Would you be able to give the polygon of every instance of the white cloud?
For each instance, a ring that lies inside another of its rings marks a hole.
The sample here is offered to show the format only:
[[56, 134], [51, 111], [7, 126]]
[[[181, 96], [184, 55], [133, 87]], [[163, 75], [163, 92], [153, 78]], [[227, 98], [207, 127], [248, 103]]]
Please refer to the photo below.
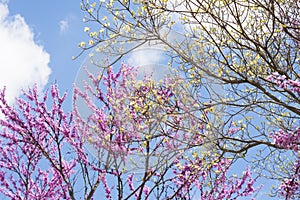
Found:
[[[159, 63], [161, 61], [162, 57], [161, 52], [157, 50], [154, 49], [140, 48], [132, 52], [132, 55], [129, 57], [128, 62], [133, 65], [138, 66], [138, 67], [155, 63]], [[154, 69], [150, 69], [148, 70], [152, 70]]]
[[69, 28], [69, 24], [68, 20], [64, 19], [65, 20], [61, 20], [59, 23], [60, 32], [63, 33], [65, 33], [68, 29]]
[[6, 93], [8, 102], [12, 103], [15, 97], [19, 95], [22, 89], [26, 89], [32, 85], [37, 84], [38, 88], [41, 89], [47, 84], [51, 71], [48, 65], [50, 61], [50, 55], [39, 45], [34, 40], [34, 34], [21, 15], [9, 16], [9, 10], [7, 4], [0, 2], [0, 76], [0, 90], [6, 85]]
[[129, 58], [125, 61], [125, 63], [138, 67], [139, 67], [138, 76], [140, 78], [144, 77], [145, 73], [147, 75], [152, 75], [152, 79], [153, 78], [157, 80], [162, 79], [166, 74], [168, 70], [168, 57], [164, 54], [166, 53], [162, 46], [157, 45], [153, 47], [145, 45], [147, 46], [142, 46], [134, 50], [134, 51], [129, 54]]

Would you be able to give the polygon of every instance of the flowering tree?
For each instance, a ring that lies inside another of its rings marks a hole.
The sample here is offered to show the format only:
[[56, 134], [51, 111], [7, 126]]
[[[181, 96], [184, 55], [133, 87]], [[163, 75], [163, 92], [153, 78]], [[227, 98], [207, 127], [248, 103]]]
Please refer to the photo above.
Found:
[[[0, 120], [1, 128], [1, 150], [0, 154], [1, 176], [1, 193], [6, 196], [12, 199], [75, 199], [76, 192], [73, 187], [74, 181], [79, 174], [75, 171], [80, 165], [83, 170], [89, 167], [87, 158], [84, 152], [81, 139], [72, 122], [72, 115], [63, 111], [62, 106], [67, 94], [60, 96], [57, 86], [53, 85], [51, 89], [50, 109], [47, 105], [48, 96], [47, 92], [44, 96], [39, 96], [36, 87], [31, 89], [27, 92], [23, 92], [24, 98], [16, 99], [16, 107], [9, 106], [5, 99], [5, 90], [1, 90], [1, 102], [0, 107], [2, 115]], [[95, 188], [101, 181], [90, 182], [93, 187], [85, 188], [85, 196], [91, 196], [94, 192]]]
[[[110, 67], [103, 76], [103, 80], [90, 74], [93, 85], [86, 85], [86, 90], [82, 91], [75, 87], [74, 92], [75, 111], [68, 113], [63, 111], [63, 105], [67, 95], [59, 95], [58, 85], [52, 85], [50, 91], [41, 96], [35, 87], [24, 93], [22, 97], [16, 99], [15, 107], [8, 105], [5, 99], [5, 90], [1, 90], [0, 103], [0, 109], [3, 116], [0, 121], [1, 126], [0, 173], [0, 192], [5, 196], [11, 199], [91, 199], [95, 198], [118, 199], [189, 199], [196, 197], [203, 199], [226, 199], [252, 195], [256, 190], [254, 186], [255, 179], [251, 175], [249, 167], [240, 177], [228, 173], [232, 160], [221, 157], [217, 154], [205, 154], [206, 128], [205, 113], [200, 114], [198, 107], [198, 99], [191, 95], [189, 86], [181, 88], [184, 80], [178, 75], [167, 77], [161, 82], [157, 83], [147, 77], [142, 81], [137, 79], [134, 68], [123, 65], [115, 75]], [[76, 105], [79, 98], [83, 99], [88, 107], [92, 112], [86, 117], [81, 116]], [[92, 155], [83, 147], [86, 143], [91, 144], [98, 156]], [[142, 159], [131, 163], [132, 154]], [[95, 96], [95, 100], [90, 99]]]
[[[117, 59], [146, 43], [162, 45], [171, 55], [170, 65], [184, 74], [184, 83], [188, 82], [200, 93], [207, 91], [206, 95], [198, 96], [199, 105], [197, 109], [206, 113], [205, 130], [210, 133], [205, 139], [205, 148], [212, 150], [221, 157], [233, 159], [232, 162], [239, 162], [243, 160], [256, 170], [258, 175], [269, 180], [279, 180], [282, 184], [269, 193], [276, 198], [299, 199], [299, 141], [299, 62], [299, 35], [300, 9], [299, 1], [293, 0], [197, 0], [112, 0], [93, 2], [82, 0], [81, 9], [86, 13], [85, 20], [91, 26], [85, 29], [89, 37], [89, 41], [78, 44], [83, 51], [93, 48], [102, 53], [113, 53], [119, 55]], [[221, 95], [213, 85], [218, 84], [225, 91]], [[174, 31], [180, 32], [180, 37], [174, 37]], [[132, 43], [131, 49], [126, 48], [127, 43]], [[179, 124], [184, 128], [185, 124]]]
[[[106, 75], [100, 74], [96, 77], [92, 74], [88, 74], [92, 81], [92, 86], [86, 84], [84, 92], [75, 87], [74, 98], [75, 105], [74, 115], [76, 119], [76, 127], [88, 141], [104, 169], [113, 172], [118, 183], [116, 187], [117, 192], [111, 192], [117, 195], [119, 199], [127, 199], [133, 197], [140, 199], [154, 198], [159, 199], [190, 199], [197, 195], [203, 199], [224, 199], [234, 197], [251, 195], [256, 190], [253, 185], [255, 181], [251, 178], [249, 168], [241, 178], [226, 176], [231, 164], [231, 159], [219, 157], [217, 153], [212, 152], [204, 153], [206, 147], [205, 143], [209, 138], [209, 133], [205, 131], [207, 122], [206, 117], [207, 111], [200, 111], [198, 98], [189, 82], [185, 83], [183, 78], [175, 71], [170, 75], [158, 82], [146, 76], [141, 80], [137, 79], [137, 70], [124, 64], [114, 73], [113, 68], [109, 67]], [[76, 103], [82, 98], [87, 106], [87, 116], [81, 116]], [[96, 99], [95, 103], [92, 99]]]

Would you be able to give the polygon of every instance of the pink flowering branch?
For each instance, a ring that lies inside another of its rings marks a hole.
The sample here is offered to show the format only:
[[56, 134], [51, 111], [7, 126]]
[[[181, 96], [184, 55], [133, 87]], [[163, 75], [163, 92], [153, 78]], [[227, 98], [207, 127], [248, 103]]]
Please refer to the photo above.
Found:
[[[51, 85], [50, 98], [47, 92], [44, 96], [40, 96], [36, 87], [23, 92], [23, 96], [16, 99], [15, 106], [10, 106], [5, 99], [5, 89], [1, 91], [0, 98], [0, 110], [4, 117], [0, 121], [1, 128], [0, 133], [1, 138], [0, 157], [0, 192], [7, 197], [14, 199], [75, 199], [75, 195], [73, 178], [77, 175], [75, 173], [79, 168], [78, 163], [86, 168], [89, 167], [88, 159], [84, 151], [82, 139], [73, 125], [73, 119], [71, 113], [67, 113], [63, 111], [63, 104], [66, 98], [66, 94], [60, 96], [57, 85]], [[97, 181], [93, 183], [90, 191], [86, 193], [86, 197], [93, 193], [99, 183]], [[46, 105], [50, 103], [50, 108]]]
[[236, 199], [237, 197], [250, 196], [255, 192], [256, 192], [261, 188], [254, 188], [255, 180], [252, 179], [250, 170], [248, 167], [241, 178], [235, 177], [230, 177], [227, 175], [231, 165], [230, 161], [226, 159], [220, 159], [216, 158], [211, 161], [215, 164], [206, 164], [202, 161], [197, 159], [182, 163], [178, 161], [176, 164], [176, 169], [174, 169], [174, 173], [176, 176], [172, 179], [175, 185], [179, 189], [169, 198], [171, 199], [175, 197], [183, 199], [189, 199], [189, 192], [194, 189], [196, 192], [200, 193], [200, 199], [207, 200], [232, 199]]
[[[0, 108], [5, 117], [0, 122], [2, 128], [1, 133], [2, 141], [1, 156], [2, 178], [3, 182], [1, 192], [7, 195], [27, 199], [40, 197], [45, 198], [65, 198], [74, 199], [73, 192], [69, 178], [76, 164], [75, 159], [65, 160], [61, 150], [66, 136], [72, 136], [73, 131], [69, 124], [69, 116], [62, 111], [62, 103], [65, 99], [65, 95], [59, 98], [57, 87], [53, 85], [51, 89], [51, 95], [53, 99], [51, 110], [47, 110], [46, 106], [47, 94], [40, 101], [36, 87], [32, 89], [27, 93], [24, 92], [24, 99], [20, 98], [16, 99], [16, 108], [9, 106], [5, 100], [5, 90], [1, 91], [0, 102]], [[37, 167], [44, 158], [50, 163], [51, 168], [45, 171], [41, 168]], [[6, 176], [11, 180], [10, 184], [5, 183]], [[76, 144], [75, 148], [80, 149], [80, 145]], [[40, 189], [36, 184], [44, 186]], [[6, 193], [10, 190], [10, 194]]]
[[[279, 188], [279, 192], [281, 196], [285, 196], [287, 200], [288, 199], [296, 198], [300, 195], [299, 191], [300, 179], [299, 171], [300, 156], [299, 158], [300, 152], [300, 128], [295, 126], [294, 130], [289, 130], [287, 131], [280, 129], [272, 134], [271, 136], [275, 144], [284, 149], [293, 151], [297, 156], [297, 157], [292, 170], [293, 173], [287, 178], [283, 180]], [[299, 80], [293, 80], [287, 79], [286, 75], [281, 75], [278, 73], [274, 73], [268, 77], [268, 80], [274, 83], [281, 88], [293, 94], [300, 95], [300, 84]]]
[[297, 155], [297, 159], [294, 164], [292, 170], [292, 172], [289, 177], [283, 180], [279, 188], [279, 191], [280, 195], [286, 197], [286, 199], [292, 199], [295, 197], [300, 195], [299, 189], [300, 185], [300, 128], [296, 127], [294, 131], [288, 131], [286, 132], [282, 130], [280, 130], [271, 135], [271, 136], [274, 141], [274, 143], [287, 150], [292, 150]]
[[280, 130], [276, 132], [271, 136], [274, 141], [275, 144], [286, 149], [292, 150], [296, 152], [300, 151], [300, 128], [295, 128], [295, 130], [293, 131], [287, 131]]
[[288, 78], [284, 75], [281, 75], [277, 72], [275, 72], [266, 79], [270, 81], [271, 81], [277, 85], [279, 86], [279, 87], [292, 92], [296, 94], [300, 95], [300, 82], [299, 80], [295, 80], [287, 79]]

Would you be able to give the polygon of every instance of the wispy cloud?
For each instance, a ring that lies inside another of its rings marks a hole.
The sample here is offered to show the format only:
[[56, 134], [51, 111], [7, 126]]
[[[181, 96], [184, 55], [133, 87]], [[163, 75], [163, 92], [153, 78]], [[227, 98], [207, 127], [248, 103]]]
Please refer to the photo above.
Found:
[[69, 27], [69, 23], [67, 19], [64, 19], [60, 21], [59, 24], [60, 31], [61, 33], [65, 33], [68, 29]]
[[43, 48], [34, 41], [34, 34], [26, 23], [24, 18], [19, 15], [9, 16], [9, 10], [7, 5], [0, 0], [0, 76], [0, 86], [1, 90], [5, 85], [7, 89], [6, 93], [8, 101], [12, 103], [15, 97], [18, 96], [23, 88], [25, 89], [35, 84], [41, 89], [47, 84], [49, 76], [51, 72], [50, 67], [49, 69], [50, 56]]

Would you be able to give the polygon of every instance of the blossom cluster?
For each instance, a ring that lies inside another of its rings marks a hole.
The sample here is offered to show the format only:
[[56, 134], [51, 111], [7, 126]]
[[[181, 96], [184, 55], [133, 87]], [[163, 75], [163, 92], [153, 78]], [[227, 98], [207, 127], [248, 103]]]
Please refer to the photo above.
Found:
[[293, 173], [287, 178], [283, 180], [279, 187], [279, 191], [280, 195], [286, 197], [286, 199], [292, 199], [300, 195], [300, 157], [298, 154], [298, 159], [294, 164], [292, 171]]
[[296, 127], [294, 131], [285, 131], [280, 129], [271, 136], [274, 141], [274, 143], [286, 149], [289, 149], [295, 151], [295, 152], [300, 151], [300, 128]]
[[292, 174], [287, 178], [283, 180], [279, 188], [280, 195], [284, 196], [288, 199], [290, 199], [298, 194], [299, 196], [300, 178], [300, 128], [296, 127], [294, 131], [288, 131], [286, 132], [282, 130], [280, 130], [276, 132], [272, 135], [271, 136], [274, 141], [274, 143], [282, 148], [294, 151], [297, 155], [297, 159], [294, 164], [292, 171]]
[[293, 92], [298, 93], [296, 94], [300, 95], [300, 82], [299, 80], [295, 80], [287, 79], [288, 78], [284, 75], [281, 75], [277, 72], [276, 72], [271, 75], [267, 77], [267, 80], [271, 81], [278, 85], [281, 88], [285, 89], [289, 89]]
[[179, 192], [176, 193], [176, 197], [187, 198], [188, 191], [195, 187], [200, 194], [200, 199], [205, 200], [233, 199], [237, 197], [246, 196], [251, 196], [254, 192], [259, 190], [261, 187], [255, 188], [254, 187], [255, 180], [251, 176], [250, 168], [247, 169], [240, 178], [235, 176], [229, 177], [228, 174], [231, 164], [230, 160], [223, 158], [213, 158], [209, 164], [206, 163], [202, 160], [197, 159], [182, 163], [179, 161], [176, 162], [176, 169], [174, 169], [174, 174], [176, 175], [173, 180], [176, 186], [180, 188]]

